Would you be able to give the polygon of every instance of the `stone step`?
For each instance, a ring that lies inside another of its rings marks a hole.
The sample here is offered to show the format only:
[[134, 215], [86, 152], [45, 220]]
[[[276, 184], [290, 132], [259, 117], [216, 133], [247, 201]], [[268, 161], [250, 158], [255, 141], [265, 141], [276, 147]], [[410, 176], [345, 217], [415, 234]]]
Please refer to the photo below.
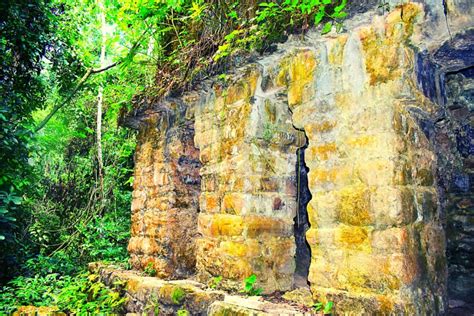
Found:
[[109, 266], [98, 263], [91, 263], [88, 268], [91, 273], [99, 275], [100, 280], [109, 287], [114, 287], [118, 284], [122, 284], [125, 295], [128, 299], [124, 308], [128, 316], [137, 315], [176, 315], [179, 311], [186, 312], [190, 315], [237, 315], [241, 316], [252, 315], [310, 315], [310, 313], [305, 313], [305, 309], [285, 303], [273, 303], [259, 296], [249, 297], [227, 293], [223, 291], [211, 289], [204, 284], [191, 280], [161, 280], [155, 277], [147, 276], [140, 272], [131, 270], [124, 270], [114, 266]]

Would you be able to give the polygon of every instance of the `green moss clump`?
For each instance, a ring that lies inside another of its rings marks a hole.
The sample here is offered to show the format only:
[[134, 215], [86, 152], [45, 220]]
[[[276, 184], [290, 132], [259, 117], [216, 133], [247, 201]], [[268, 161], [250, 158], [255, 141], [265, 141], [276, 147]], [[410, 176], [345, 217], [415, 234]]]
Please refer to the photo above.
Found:
[[181, 288], [179, 287], [175, 287], [172, 291], [171, 295], [171, 299], [174, 304], [179, 305], [184, 301], [186, 295], [185, 291]]

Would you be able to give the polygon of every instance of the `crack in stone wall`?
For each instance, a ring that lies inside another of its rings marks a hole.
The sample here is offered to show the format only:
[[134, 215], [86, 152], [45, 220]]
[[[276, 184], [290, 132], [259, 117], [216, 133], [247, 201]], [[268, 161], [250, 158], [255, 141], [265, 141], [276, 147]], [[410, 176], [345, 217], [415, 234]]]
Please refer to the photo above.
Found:
[[294, 226], [295, 234], [296, 251], [295, 260], [296, 260], [295, 281], [297, 287], [305, 287], [308, 283], [307, 279], [311, 260], [311, 251], [308, 243], [306, 239], [306, 233], [310, 226], [307, 209], [307, 205], [311, 199], [311, 193], [308, 186], [308, 169], [305, 163], [305, 147], [297, 149], [297, 162], [296, 166], [297, 186], [297, 215], [294, 220], [295, 224]]

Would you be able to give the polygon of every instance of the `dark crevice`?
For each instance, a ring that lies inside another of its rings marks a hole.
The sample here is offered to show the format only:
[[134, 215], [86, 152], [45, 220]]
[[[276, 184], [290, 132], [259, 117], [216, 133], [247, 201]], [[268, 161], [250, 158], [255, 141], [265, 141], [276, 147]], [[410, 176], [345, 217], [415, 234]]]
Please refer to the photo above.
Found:
[[311, 259], [311, 254], [310, 247], [306, 239], [306, 232], [310, 227], [307, 210], [307, 205], [311, 198], [311, 194], [308, 185], [308, 177], [307, 175], [309, 170], [306, 166], [304, 156], [307, 146], [297, 149], [297, 162], [296, 166], [297, 184], [297, 214], [294, 220], [294, 227], [296, 247], [296, 269], [295, 273], [296, 285], [299, 286], [306, 285], [307, 283], [308, 276]]

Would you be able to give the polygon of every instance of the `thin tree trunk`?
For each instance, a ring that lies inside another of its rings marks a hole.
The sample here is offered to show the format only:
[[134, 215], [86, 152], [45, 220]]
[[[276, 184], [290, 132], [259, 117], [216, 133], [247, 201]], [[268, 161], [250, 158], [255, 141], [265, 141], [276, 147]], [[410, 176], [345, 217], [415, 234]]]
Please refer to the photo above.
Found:
[[[103, 98], [103, 83], [100, 83], [98, 93], [96, 130], [97, 140], [97, 148], [98, 170], [98, 174], [100, 185], [100, 199], [103, 200], [104, 196], [104, 185], [103, 166], [102, 143], [102, 131], [101, 133], [102, 125], [102, 120]], [[105, 67], [106, 43], [106, 29], [105, 10], [104, 5], [102, 0], [99, 0], [100, 17], [101, 23], [102, 37], [102, 41], [100, 59], [100, 67]]]
[[[147, 56], [149, 59], [152, 56], [155, 42], [155, 40], [153, 36], [150, 36], [150, 39], [148, 43]], [[153, 86], [152, 85], [155, 79], [153, 75], [149, 76], [147, 77], [149, 77], [148, 84], [149, 86]], [[152, 73], [151, 71], [148, 73]]]

